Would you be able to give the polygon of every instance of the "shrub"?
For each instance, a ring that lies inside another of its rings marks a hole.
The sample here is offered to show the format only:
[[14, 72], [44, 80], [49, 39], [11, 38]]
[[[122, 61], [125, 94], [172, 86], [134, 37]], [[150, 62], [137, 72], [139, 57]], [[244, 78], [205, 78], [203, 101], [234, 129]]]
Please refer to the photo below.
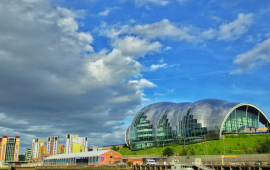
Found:
[[128, 163], [128, 167], [131, 167], [132, 163], [130, 160]]
[[174, 150], [172, 148], [168, 147], [165, 149], [164, 150], [162, 153], [163, 157], [164, 156], [168, 155], [166, 156], [172, 156], [174, 154]]
[[187, 155], [188, 150], [185, 148], [183, 148], [181, 152], [181, 155], [184, 155], [182, 156]]

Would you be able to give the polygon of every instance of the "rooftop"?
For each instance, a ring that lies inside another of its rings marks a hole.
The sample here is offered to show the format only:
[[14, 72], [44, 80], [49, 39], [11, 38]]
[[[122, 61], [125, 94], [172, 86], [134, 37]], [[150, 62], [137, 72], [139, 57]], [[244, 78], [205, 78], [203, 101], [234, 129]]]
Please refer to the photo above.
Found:
[[98, 156], [107, 152], [111, 150], [101, 150], [103, 151], [98, 151], [82, 152], [77, 153], [63, 154], [58, 154], [50, 156], [44, 159], [44, 160], [55, 159], [71, 158], [82, 157], [89, 157]]

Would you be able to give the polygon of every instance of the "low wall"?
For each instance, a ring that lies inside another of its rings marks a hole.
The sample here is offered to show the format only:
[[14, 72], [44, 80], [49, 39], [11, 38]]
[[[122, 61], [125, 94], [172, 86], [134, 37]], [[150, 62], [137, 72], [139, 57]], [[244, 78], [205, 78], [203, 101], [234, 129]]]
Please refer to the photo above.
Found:
[[88, 165], [80, 166], [76, 165], [78, 166], [40, 166], [35, 168], [35, 170], [66, 170], [64, 169], [69, 170], [129, 170], [132, 168], [127, 168], [126, 165], [120, 165], [114, 166], [110, 165], [98, 166]]

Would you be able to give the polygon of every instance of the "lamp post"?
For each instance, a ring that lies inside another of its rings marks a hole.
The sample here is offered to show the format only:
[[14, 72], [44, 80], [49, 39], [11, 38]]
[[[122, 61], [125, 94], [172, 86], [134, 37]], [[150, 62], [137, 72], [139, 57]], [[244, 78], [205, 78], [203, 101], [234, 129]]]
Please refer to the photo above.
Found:
[[223, 139], [224, 151], [224, 160], [225, 158], [225, 154], [226, 156], [225, 149], [225, 145], [224, 141], [225, 135], [223, 133]]

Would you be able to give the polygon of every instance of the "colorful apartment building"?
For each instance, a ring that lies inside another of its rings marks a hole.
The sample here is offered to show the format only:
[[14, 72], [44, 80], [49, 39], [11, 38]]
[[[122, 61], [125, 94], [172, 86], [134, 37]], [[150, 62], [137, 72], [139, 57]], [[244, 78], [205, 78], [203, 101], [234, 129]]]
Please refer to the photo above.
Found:
[[28, 161], [32, 159], [32, 149], [30, 148], [26, 148], [25, 151], [25, 161]]
[[0, 159], [2, 163], [9, 161], [18, 161], [19, 152], [20, 142], [20, 136], [11, 137], [3, 136], [3, 138], [0, 138]]
[[89, 137], [78, 137], [78, 135], [66, 134], [66, 154], [73, 153], [83, 152], [87, 152], [88, 138]]
[[42, 139], [34, 138], [32, 140], [32, 158], [40, 158], [41, 156], [41, 147], [44, 146], [44, 141], [46, 140]]
[[49, 138], [48, 136], [47, 145], [47, 154], [58, 154], [58, 147], [60, 144], [60, 140], [58, 136], [50, 136]]
[[58, 154], [65, 154], [65, 150], [64, 145], [58, 145]]
[[47, 146], [41, 146], [40, 149], [40, 153], [39, 157], [41, 157], [47, 153]]

